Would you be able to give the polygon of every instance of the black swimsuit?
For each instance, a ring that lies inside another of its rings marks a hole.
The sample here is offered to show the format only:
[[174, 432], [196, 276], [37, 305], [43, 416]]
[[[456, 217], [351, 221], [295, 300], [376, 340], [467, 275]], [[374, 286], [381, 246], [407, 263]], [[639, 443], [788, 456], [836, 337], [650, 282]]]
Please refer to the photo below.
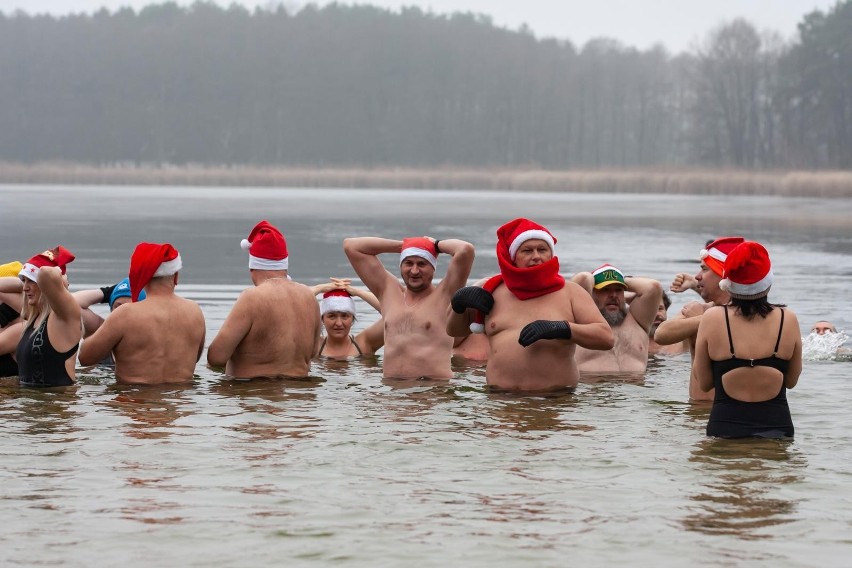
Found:
[[761, 366], [774, 368], [785, 375], [789, 366], [789, 361], [777, 357], [777, 351], [780, 344], [784, 320], [784, 310], [781, 308], [781, 319], [778, 335], [773, 354], [769, 357], [757, 359], [744, 359], [736, 357], [731, 332], [727, 306], [725, 310], [726, 324], [732, 358], [720, 361], [711, 361], [715, 391], [715, 396], [707, 428], [707, 435], [726, 438], [759, 437], [774, 438], [793, 437], [794, 430], [783, 383], [778, 394], [773, 399], [757, 402], [745, 402], [732, 398], [725, 392], [722, 380], [723, 375], [736, 368]]
[[[352, 343], [355, 347], [358, 352], [358, 356], [362, 356], [363, 354], [361, 349], [355, 340], [354, 336], [350, 335], [349, 338]], [[319, 351], [318, 356], [322, 356], [322, 353], [326, 345], [327, 341], [327, 337], [324, 337], [321, 344]]]
[[20, 317], [20, 314], [10, 306], [4, 303], [0, 303], [0, 328], [4, 327], [13, 321], [14, 321]]
[[76, 354], [79, 344], [75, 345], [67, 351], [62, 353], [57, 352], [51, 344], [48, 336], [47, 325], [48, 317], [41, 324], [36, 330], [31, 326], [27, 326], [17, 347], [17, 361], [19, 369], [19, 382], [22, 386], [39, 387], [67, 386], [74, 384], [65, 367], [65, 362]]

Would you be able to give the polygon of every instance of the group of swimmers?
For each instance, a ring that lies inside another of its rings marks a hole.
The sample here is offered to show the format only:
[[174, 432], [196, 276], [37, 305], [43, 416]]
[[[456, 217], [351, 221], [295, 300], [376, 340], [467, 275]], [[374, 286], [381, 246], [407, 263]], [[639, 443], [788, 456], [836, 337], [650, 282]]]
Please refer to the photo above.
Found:
[[[701, 268], [696, 275], [677, 274], [669, 288], [673, 293], [696, 290], [703, 301], [688, 303], [673, 319], [665, 318], [669, 302], [658, 280], [625, 274], [610, 263], [565, 280], [553, 251], [557, 239], [547, 228], [529, 219], [515, 218], [497, 230], [497, 274], [467, 286], [475, 254], [473, 245], [460, 239], [355, 237], [343, 240], [344, 253], [367, 290], [354, 287], [349, 279], [336, 279], [310, 288], [289, 278], [287, 244], [282, 232], [267, 221], [260, 221], [241, 244], [249, 256], [249, 274], [254, 286], [242, 292], [207, 350], [207, 364], [237, 378], [309, 376], [312, 359], [319, 356], [341, 358], [372, 354], [383, 348], [383, 374], [385, 378], [446, 380], [452, 378], [451, 355], [486, 361], [486, 383], [493, 389], [536, 393], [575, 388], [581, 373], [645, 373], [649, 353], [691, 352], [690, 399], [713, 401], [707, 433], [719, 437], [791, 437], [793, 428], [785, 392], [796, 385], [802, 366], [802, 340], [796, 315], [788, 307], [767, 302], [773, 278], [768, 252], [761, 244], [738, 237], [722, 237], [706, 244], [700, 255]], [[114, 286], [70, 293], [65, 270], [75, 256], [61, 245], [34, 256], [25, 263], [0, 265], [0, 375], [18, 375], [21, 386], [50, 387], [74, 384], [76, 361], [85, 366], [113, 360], [117, 382], [153, 384], [191, 381], [205, 346], [205, 321], [199, 305], [175, 294], [182, 262], [180, 254], [171, 244], [139, 243], [131, 257], [128, 277]], [[355, 336], [350, 332], [356, 315], [355, 297], [379, 311], [381, 318]], [[391, 253], [399, 257], [399, 275], [387, 271], [378, 256]], [[450, 257], [444, 278], [433, 284], [439, 255]], [[111, 313], [105, 320], [88, 309], [96, 302], [110, 303]]]

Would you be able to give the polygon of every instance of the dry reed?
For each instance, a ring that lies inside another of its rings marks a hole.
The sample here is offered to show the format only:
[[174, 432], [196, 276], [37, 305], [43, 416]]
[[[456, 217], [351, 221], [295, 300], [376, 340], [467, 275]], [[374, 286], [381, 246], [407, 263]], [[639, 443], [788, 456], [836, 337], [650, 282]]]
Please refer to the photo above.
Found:
[[561, 171], [532, 169], [510, 170], [506, 169], [328, 168], [185, 165], [94, 165], [58, 162], [36, 164], [0, 163], [0, 184], [88, 185], [274, 187], [291, 188], [451, 189], [596, 193], [633, 193], [790, 196], [843, 198], [852, 196], [852, 171], [760, 171], [689, 169], [582, 170]]

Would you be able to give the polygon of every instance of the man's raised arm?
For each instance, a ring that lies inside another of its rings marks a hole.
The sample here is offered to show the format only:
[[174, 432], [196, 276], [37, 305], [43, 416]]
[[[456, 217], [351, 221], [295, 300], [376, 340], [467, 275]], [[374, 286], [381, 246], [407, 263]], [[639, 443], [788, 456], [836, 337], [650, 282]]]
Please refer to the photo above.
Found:
[[441, 284], [446, 289], [448, 294], [451, 295], [466, 284], [472, 268], [475, 256], [475, 251], [474, 247], [471, 243], [458, 239], [446, 239], [444, 240], [436, 241], [438, 248], [438, 252], [450, 255], [452, 259], [447, 269], [446, 275]]
[[396, 277], [386, 270], [376, 255], [384, 253], [400, 253], [402, 249], [402, 241], [375, 237], [356, 237], [344, 239], [343, 245], [344, 251], [353, 268], [363, 282], [380, 300], [386, 288], [390, 282], [397, 282]]
[[630, 303], [630, 312], [639, 325], [647, 332], [648, 332], [654, 320], [660, 304], [662, 301], [662, 286], [658, 281], [648, 278], [627, 276], [625, 280], [628, 292], [633, 292], [634, 296]]

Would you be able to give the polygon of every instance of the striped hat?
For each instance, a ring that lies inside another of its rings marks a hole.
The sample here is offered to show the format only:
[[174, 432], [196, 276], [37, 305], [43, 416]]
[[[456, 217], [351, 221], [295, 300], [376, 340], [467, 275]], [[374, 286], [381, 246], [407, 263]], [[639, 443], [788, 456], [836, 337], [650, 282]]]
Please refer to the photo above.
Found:
[[723, 276], [725, 261], [728, 255], [736, 246], [745, 241], [743, 237], [736, 236], [734, 237], [722, 237], [715, 240], [708, 244], [700, 253], [700, 258], [705, 264], [709, 268], [719, 276]]

